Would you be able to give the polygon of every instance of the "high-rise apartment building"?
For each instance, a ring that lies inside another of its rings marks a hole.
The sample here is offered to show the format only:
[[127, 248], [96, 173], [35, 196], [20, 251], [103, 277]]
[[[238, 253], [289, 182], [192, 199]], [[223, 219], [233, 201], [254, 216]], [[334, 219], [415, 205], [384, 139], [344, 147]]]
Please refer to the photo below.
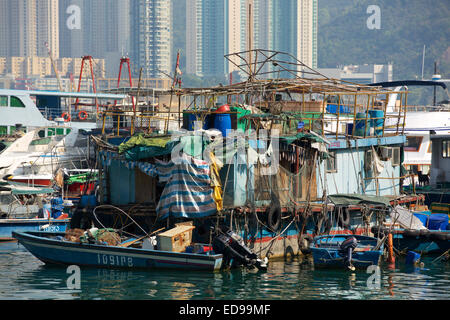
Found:
[[36, 17], [37, 43], [36, 48], [37, 52], [37, 56], [44, 57], [48, 56], [48, 50], [49, 48], [54, 59], [59, 57], [59, 0], [36, 0]]
[[35, 56], [48, 56], [47, 44], [56, 58], [59, 54], [59, 17], [58, 0], [17, 0], [13, 1], [5, 0], [0, 0], [0, 40], [3, 44], [0, 47], [0, 55], [5, 57], [16, 56], [28, 57]]
[[119, 65], [121, 56], [130, 53], [130, 0], [60, 0], [60, 17], [62, 17], [60, 23], [61, 57], [79, 57], [89, 55], [95, 58], [104, 58], [106, 62], [106, 70], [109, 76], [117, 75]]
[[201, 76], [225, 74], [237, 70], [232, 63], [225, 61], [224, 55], [251, 49], [262, 49], [287, 52], [306, 65], [313, 68], [317, 68], [317, 32], [318, 0], [220, 0], [187, 0], [186, 35], [187, 72]]
[[172, 34], [172, 2], [165, 0], [135, 0], [131, 2], [131, 28], [130, 32], [131, 36], [131, 53], [132, 63], [138, 68], [143, 70], [142, 77], [159, 78], [166, 77], [167, 74], [172, 74], [171, 66]]

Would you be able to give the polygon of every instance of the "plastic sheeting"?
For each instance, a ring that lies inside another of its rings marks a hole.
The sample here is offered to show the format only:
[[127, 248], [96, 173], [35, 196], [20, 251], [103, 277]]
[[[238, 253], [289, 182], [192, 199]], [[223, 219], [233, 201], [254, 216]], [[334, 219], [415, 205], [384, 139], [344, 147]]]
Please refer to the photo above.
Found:
[[217, 210], [216, 204], [213, 193], [213, 188], [211, 187], [210, 166], [208, 162], [191, 157], [185, 153], [168, 163], [158, 161], [156, 165], [158, 169], [160, 181], [167, 182], [161, 196], [156, 210], [159, 219], [164, 219], [170, 216], [178, 218], [182, 217], [187, 218], [199, 218], [209, 216], [215, 214]]
[[415, 216], [412, 212], [407, 209], [400, 206], [396, 206], [392, 211], [390, 214], [392, 222], [394, 222], [399, 223], [401, 227], [408, 229], [420, 230], [421, 229], [427, 229], [420, 220], [420, 219]]

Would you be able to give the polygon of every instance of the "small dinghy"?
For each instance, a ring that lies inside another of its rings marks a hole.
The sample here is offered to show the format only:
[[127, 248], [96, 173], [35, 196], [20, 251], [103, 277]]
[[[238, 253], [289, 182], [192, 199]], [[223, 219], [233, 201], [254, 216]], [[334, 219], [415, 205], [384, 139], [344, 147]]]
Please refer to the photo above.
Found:
[[357, 268], [366, 268], [371, 265], [378, 265], [379, 261], [384, 249], [383, 244], [378, 244], [378, 240], [375, 238], [367, 236], [355, 235], [329, 235], [325, 236], [320, 236], [316, 237], [310, 247], [315, 266], [340, 267], [345, 267], [353, 271]]

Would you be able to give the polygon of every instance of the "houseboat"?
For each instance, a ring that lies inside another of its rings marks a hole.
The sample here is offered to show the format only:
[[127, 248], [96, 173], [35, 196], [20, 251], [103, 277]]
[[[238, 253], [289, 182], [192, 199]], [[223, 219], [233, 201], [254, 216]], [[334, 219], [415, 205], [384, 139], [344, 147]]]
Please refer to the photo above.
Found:
[[[245, 245], [260, 257], [284, 257], [308, 251], [313, 236], [325, 234], [351, 234], [372, 236], [371, 227], [385, 219], [393, 205], [424, 201], [420, 196], [402, 194], [402, 180], [406, 178], [401, 171], [406, 139], [403, 120], [407, 109], [400, 103], [399, 114], [389, 114], [386, 110], [389, 95], [397, 93], [378, 87], [357, 85], [323, 77], [300, 62], [293, 68], [292, 58], [285, 66], [286, 70], [302, 71], [304, 76], [285, 79], [267, 79], [266, 67], [274, 61], [280, 66], [281, 60], [273, 57], [253, 60], [255, 64], [242, 67], [250, 76], [247, 82], [210, 88], [175, 88], [158, 94], [171, 96], [170, 101], [188, 101], [185, 106], [178, 104], [178, 110], [171, 108], [166, 113], [144, 114], [139, 112], [129, 113], [132, 136], [122, 136], [118, 128], [108, 128], [105, 123], [101, 131], [113, 133], [95, 140], [99, 179], [98, 201], [114, 207], [95, 209], [95, 219], [87, 212], [79, 214], [91, 217], [92, 223], [108, 223], [112, 228], [119, 220], [116, 215], [126, 211], [148, 231], [163, 226], [170, 226], [179, 221], [193, 221], [196, 231], [193, 236], [196, 242], [207, 243], [223, 229], [232, 230], [242, 238]], [[126, 92], [135, 97], [155, 96], [154, 90], [132, 88]], [[155, 121], [166, 122], [166, 130], [155, 132], [153, 125]], [[388, 132], [385, 126], [388, 121], [396, 121], [395, 130]], [[251, 54], [272, 55], [262, 50], [251, 50]], [[179, 125], [177, 130], [168, 130], [174, 123]], [[385, 101], [381, 106], [375, 103], [381, 99]]]

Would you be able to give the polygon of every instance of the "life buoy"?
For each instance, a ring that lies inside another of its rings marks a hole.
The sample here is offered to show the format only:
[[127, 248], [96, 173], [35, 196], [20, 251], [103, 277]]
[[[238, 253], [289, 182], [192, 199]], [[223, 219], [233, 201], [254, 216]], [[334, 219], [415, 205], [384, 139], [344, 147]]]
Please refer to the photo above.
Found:
[[88, 116], [88, 113], [85, 111], [83, 110], [79, 112], [78, 115], [79, 120], [87, 120]]
[[71, 119], [71, 117], [69, 113], [65, 112], [60, 116], [64, 119], [65, 122], [69, 122]]
[[281, 206], [272, 204], [268, 209], [267, 216], [267, 225], [274, 231], [278, 231], [279, 228], [281, 224]]
[[337, 216], [339, 216], [338, 225], [343, 228], [348, 228], [350, 225], [350, 213], [348, 208], [345, 208], [341, 213], [341, 214]]

